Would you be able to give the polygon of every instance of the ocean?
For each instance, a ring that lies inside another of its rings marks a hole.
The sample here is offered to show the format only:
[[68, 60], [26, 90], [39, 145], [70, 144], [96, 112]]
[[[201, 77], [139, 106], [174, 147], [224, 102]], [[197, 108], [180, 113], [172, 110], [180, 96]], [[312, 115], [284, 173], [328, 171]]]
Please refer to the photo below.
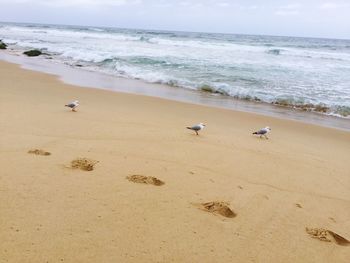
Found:
[[0, 38], [12, 48], [17, 50], [40, 49], [53, 59], [72, 66], [106, 73], [115, 76], [142, 80], [146, 82], [164, 84], [169, 86], [205, 92], [214, 96], [272, 104], [307, 111], [314, 111], [343, 118], [350, 118], [350, 40], [248, 35], [182, 32], [94, 27], [5, 23], [0, 23]]

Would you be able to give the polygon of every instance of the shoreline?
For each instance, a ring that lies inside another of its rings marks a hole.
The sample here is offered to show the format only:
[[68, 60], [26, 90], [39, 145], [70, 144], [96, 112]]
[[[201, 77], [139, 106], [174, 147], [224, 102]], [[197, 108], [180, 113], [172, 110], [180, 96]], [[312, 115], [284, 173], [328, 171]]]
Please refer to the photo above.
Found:
[[20, 65], [24, 68], [57, 76], [65, 83], [90, 88], [103, 89], [115, 92], [119, 92], [143, 95], [199, 105], [227, 109], [235, 111], [248, 112], [266, 116], [298, 121], [327, 127], [350, 131], [350, 119], [344, 118], [312, 112], [259, 102], [246, 101], [239, 99], [197, 91], [184, 89], [179, 87], [172, 87], [162, 84], [149, 83], [139, 80], [119, 77], [107, 74], [108, 73], [98, 72], [87, 69], [70, 66], [57, 61], [53, 61], [40, 57], [29, 58], [19, 54], [12, 54], [9, 51], [0, 53], [0, 60]]
[[[349, 247], [339, 245], [332, 238], [328, 242], [311, 235], [318, 229], [328, 229], [350, 241], [350, 186], [348, 162], [350, 151], [350, 132], [249, 113], [173, 101], [159, 98], [80, 87], [63, 83], [59, 77], [21, 68], [16, 64], [0, 61], [0, 201], [0, 261], [9, 262], [64, 262], [68, 263], [123, 262], [204, 262], [302, 262], [347, 262], [350, 256]], [[71, 162], [79, 158], [87, 158], [97, 162], [92, 172], [70, 168]], [[226, 217], [219, 213], [203, 209], [204, 205], [213, 202], [225, 203], [233, 212]], [[165, 183], [160, 185], [148, 185], [129, 180], [133, 176], [152, 176]], [[273, 129], [269, 140], [254, 137], [251, 132], [268, 124]], [[208, 126], [198, 136], [184, 127], [202, 121]], [[81, 103], [77, 112], [72, 112], [63, 105], [76, 97]], [[35, 155], [35, 148], [52, 154]]]

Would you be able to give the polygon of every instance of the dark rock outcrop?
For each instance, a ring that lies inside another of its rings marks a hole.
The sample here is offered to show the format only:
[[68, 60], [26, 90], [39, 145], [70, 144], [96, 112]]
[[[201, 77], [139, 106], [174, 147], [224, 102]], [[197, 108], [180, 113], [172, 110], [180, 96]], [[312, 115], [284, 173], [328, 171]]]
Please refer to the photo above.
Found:
[[40, 50], [34, 49], [35, 50], [31, 50], [23, 52], [23, 54], [24, 54], [30, 57], [38, 56], [43, 54]]
[[7, 45], [3, 42], [2, 41], [1, 39], [0, 42], [0, 49], [7, 49]]

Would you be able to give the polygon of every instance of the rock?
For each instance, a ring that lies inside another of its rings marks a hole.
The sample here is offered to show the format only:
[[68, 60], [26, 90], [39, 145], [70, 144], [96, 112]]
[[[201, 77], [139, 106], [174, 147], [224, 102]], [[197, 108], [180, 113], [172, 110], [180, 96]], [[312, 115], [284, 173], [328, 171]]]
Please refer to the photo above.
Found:
[[31, 50], [23, 52], [23, 54], [24, 54], [30, 57], [42, 55], [42, 52], [39, 50], [33, 49], [35, 50]]
[[320, 112], [324, 113], [328, 112], [329, 108], [326, 106], [322, 104], [319, 104], [315, 106], [315, 110], [316, 112]]
[[1, 39], [0, 42], [0, 49], [7, 49], [7, 45], [3, 42], [2, 41]]
[[221, 88], [215, 89], [215, 88], [210, 86], [210, 85], [205, 84], [203, 85], [199, 88], [202, 91], [210, 93], [219, 94], [228, 96], [229, 95], [228, 92]]
[[214, 93], [215, 91], [211, 86], [207, 85], [204, 85], [200, 87], [200, 90], [205, 92]]

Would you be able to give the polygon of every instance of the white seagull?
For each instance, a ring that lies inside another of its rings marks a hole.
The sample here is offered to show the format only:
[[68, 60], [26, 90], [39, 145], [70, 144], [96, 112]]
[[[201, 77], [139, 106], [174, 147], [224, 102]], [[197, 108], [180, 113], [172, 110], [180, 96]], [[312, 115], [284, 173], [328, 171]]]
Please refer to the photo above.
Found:
[[202, 123], [200, 123], [191, 127], [185, 127], [188, 129], [195, 131], [197, 135], [199, 135], [198, 132], [203, 129], [204, 129], [204, 128], [206, 125]]
[[76, 112], [76, 108], [79, 106], [79, 102], [80, 101], [77, 100], [73, 101], [65, 105], [67, 107], [71, 108], [72, 110], [72, 111]]
[[263, 135], [266, 139], [268, 139], [267, 135], [271, 130], [271, 128], [267, 126], [267, 127], [260, 129], [260, 130], [253, 133], [255, 135], [260, 135], [260, 137], [261, 139]]

